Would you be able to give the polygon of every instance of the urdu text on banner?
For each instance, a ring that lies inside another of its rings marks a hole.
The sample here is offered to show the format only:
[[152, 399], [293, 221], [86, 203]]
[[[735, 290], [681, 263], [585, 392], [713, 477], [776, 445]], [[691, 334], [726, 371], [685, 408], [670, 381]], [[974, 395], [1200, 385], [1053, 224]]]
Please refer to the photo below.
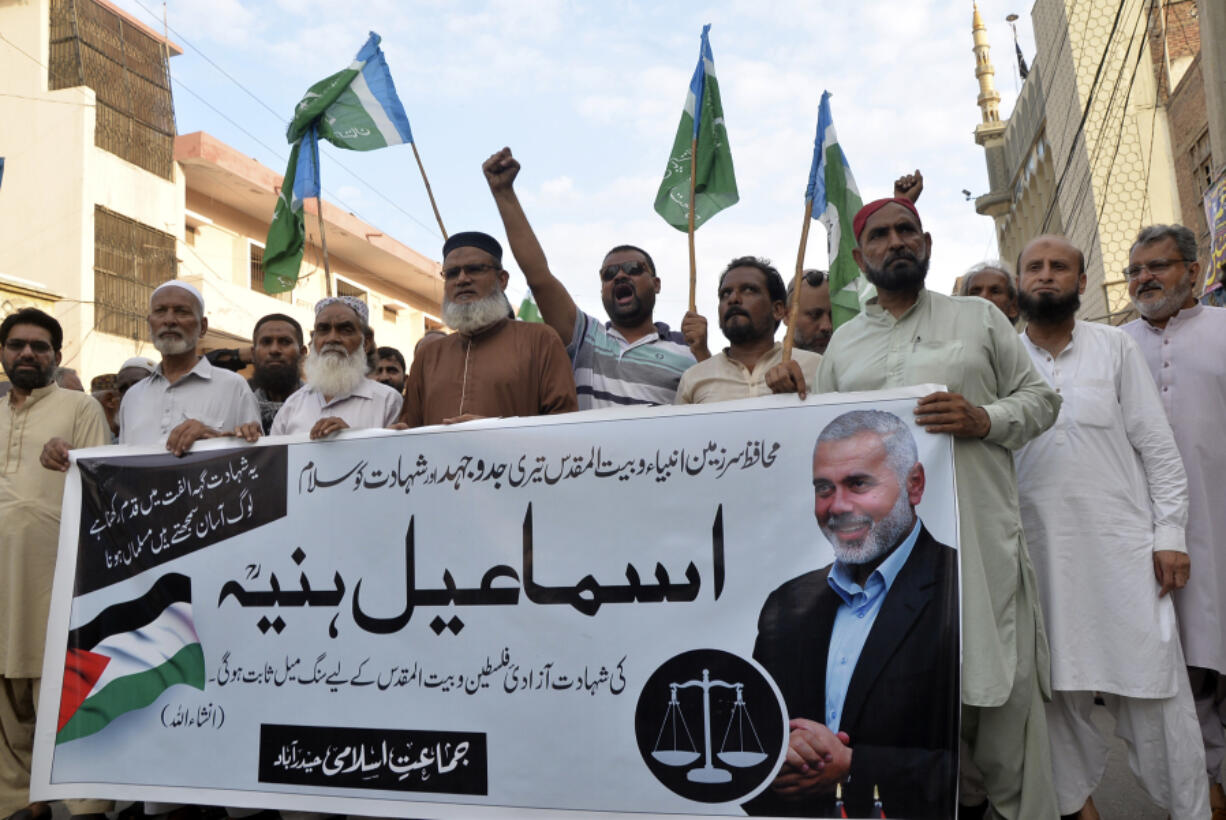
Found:
[[[68, 475], [36, 742], [32, 800], [82, 796], [411, 817], [492, 816], [542, 809], [630, 813], [775, 814], [783, 810], [771, 786], [784, 764], [791, 719], [823, 720], [824, 699], [811, 682], [838, 674], [829, 607], [825, 572], [834, 555], [815, 518], [815, 440], [845, 414], [872, 409], [899, 418], [918, 449], [921, 498], [909, 484], [889, 502], [919, 516], [906, 541], [909, 552], [866, 639], [840, 705], [859, 781], [888, 814], [918, 790], [952, 807], [956, 789], [958, 712], [957, 507], [951, 440], [913, 425], [918, 387], [875, 393], [758, 399], [684, 408], [596, 411], [551, 418], [495, 420], [403, 432], [367, 431], [315, 443], [288, 436], [239, 447], [210, 443], [180, 459], [138, 448], [80, 450]], [[926, 699], [883, 729], [869, 724], [918, 692]], [[833, 787], [814, 806], [834, 805]]]

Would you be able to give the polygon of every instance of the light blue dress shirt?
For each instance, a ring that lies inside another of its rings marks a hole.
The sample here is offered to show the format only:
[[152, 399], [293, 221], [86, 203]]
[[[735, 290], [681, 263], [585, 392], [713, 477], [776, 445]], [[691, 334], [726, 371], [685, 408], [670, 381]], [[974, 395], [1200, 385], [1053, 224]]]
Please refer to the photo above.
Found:
[[827, 578], [828, 583], [843, 601], [835, 616], [827, 658], [824, 724], [833, 732], [838, 732], [848, 687], [862, 650], [891, 585], [910, 555], [919, 535], [921, 524], [917, 517], [915, 525], [907, 537], [872, 573], [863, 587], [853, 581], [847, 568], [836, 560]]

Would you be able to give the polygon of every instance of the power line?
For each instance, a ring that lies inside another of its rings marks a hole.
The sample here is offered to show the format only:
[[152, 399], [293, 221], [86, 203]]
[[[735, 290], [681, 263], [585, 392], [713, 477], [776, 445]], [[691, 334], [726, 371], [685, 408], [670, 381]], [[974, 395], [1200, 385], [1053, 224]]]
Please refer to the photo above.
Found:
[[173, 32], [178, 39], [194, 51], [210, 65], [242, 90], [255, 101], [284, 123], [284, 119], [281, 115], [248, 89], [238, 80], [227, 72], [218, 64], [206, 55], [197, 47], [188, 40], [178, 31], [166, 23], [164, 19], [160, 20], [153, 10], [144, 5], [140, 0], [131, 0], [137, 5], [141, 7], [150, 17], [163, 23], [168, 31]]
[[[1074, 221], [1064, 227], [1071, 230], [1077, 223], [1077, 219], [1084, 211], [1083, 205], [1087, 197], [1091, 196], [1094, 190], [1092, 186], [1094, 169], [1098, 167], [1102, 153], [1107, 142], [1105, 138], [1096, 139], [1092, 152], [1087, 146], [1088, 141], [1083, 133], [1082, 143], [1087, 153], [1087, 174], [1081, 178], [1074, 193], [1065, 199], [1068, 203], [1068, 215]], [[1137, 36], [1139, 25], [1144, 16], [1139, 15], [1131, 36], [1125, 43], [1125, 55], [1121, 60], [1119, 70], [1116, 74], [1103, 114], [1104, 130], [1111, 117], [1124, 75], [1127, 70], [1127, 53]], [[1089, 226], [1091, 237], [1091, 258], [1098, 247], [1099, 231], [1099, 222], [1096, 218]], [[1110, 36], [1104, 48], [1104, 58], [1109, 59], [1114, 52], [1115, 38]], [[1097, 89], [1091, 89], [1091, 102], [1101, 98], [1102, 89], [1105, 84], [1105, 76]]]
[[[1169, 53], [1167, 39], [1167, 24], [1169, 3], [1165, 0], [1157, 0], [1159, 7], [1159, 14], [1161, 23], [1163, 75], [1168, 80], [1167, 95], [1168, 99], [1172, 90], [1169, 86], [1170, 75], [1167, 67], [1169, 63]], [[1145, 167], [1145, 189], [1148, 193], [1151, 174], [1154, 149], [1154, 140], [1158, 115], [1159, 96], [1162, 94], [1161, 83], [1155, 91], [1154, 109], [1151, 113], [1151, 129], [1149, 143], [1149, 151]], [[1153, 219], [1153, 215], [1148, 195], [1142, 215], [1142, 228], [1147, 220], [1144, 215], [1148, 212]]]
[[38, 102], [86, 107], [96, 107], [96, 105], [84, 102], [77, 102], [65, 100], [53, 100], [39, 97], [35, 97], [13, 93], [4, 92], [0, 92], [0, 97], [4, 97], [24, 100]]
[[[1123, 44], [1124, 52], [1103, 112], [1102, 122], [1103, 129], [1094, 145], [1093, 151], [1088, 153], [1088, 168], [1090, 172], [1081, 182], [1071, 201], [1070, 213], [1074, 216], [1081, 212], [1084, 200], [1093, 193], [1092, 180], [1094, 169], [1098, 167], [1105, 147], [1108, 141], [1105, 134], [1116, 106], [1116, 102], [1124, 76], [1128, 67], [1127, 57], [1132, 43], [1136, 42], [1141, 24], [1147, 18], [1142, 5], [1130, 37]], [[1135, 66], [1120, 114], [1120, 127], [1107, 171], [1107, 181], [1103, 186], [1102, 208], [1105, 209], [1107, 193], [1127, 117], [1127, 106], [1136, 76]], [[1100, 210], [1092, 226], [1096, 235], [1103, 211]], [[1115, 41], [1108, 40], [1105, 55], [1110, 56]], [[1143, 44], [1138, 51], [1138, 62], [1144, 51]]]
[[1099, 83], [1107, 58], [1110, 52], [1110, 46], [1118, 29], [1120, 20], [1128, 0], [1120, 0], [1107, 41], [1107, 45], [1097, 67], [1077, 129], [1074, 133], [1068, 154], [1053, 193], [1052, 200], [1048, 207], [1042, 224], [1045, 230], [1048, 226], [1060, 192], [1072, 163], [1072, 159], [1077, 148], [1078, 140], [1083, 138], [1085, 125], [1095, 98], [1095, 90]]
[[[200, 95], [177, 78], [171, 77], [172, 81], [213, 111], [282, 161], [287, 161], [287, 156], [282, 154], [264, 142], [222, 111], [214, 106]], [[53, 100], [0, 92], [0, 96], [14, 97], [33, 101], [95, 107], [89, 103]], [[6, 43], [40, 67], [49, 72], [52, 70], [38, 59], [7, 39], [0, 32], [0, 40]], [[354, 209], [331, 192], [329, 197], [353, 213]]]
[[[276, 118], [283, 126], [288, 124], [287, 120], [272, 107], [202, 51], [199, 47], [194, 45], [178, 31], [163, 21], [150, 9], [139, 0], [131, 0], [155, 20], [163, 23], [168, 31], [173, 33], [185, 46], [190, 48], [200, 57]], [[427, 232], [441, 239], [441, 234], [431, 226], [420, 220], [387, 195], [347, 166], [330, 150], [323, 150], [321, 145], [322, 152], [340, 168], [375, 194]], [[209, 108], [221, 114], [216, 108], [206, 102]], [[262, 141], [252, 137], [261, 145], [268, 148]], [[353, 208], [346, 205], [346, 209], [356, 214]], [[201, 95], [190, 92], [203, 102]], [[250, 137], [250, 133], [240, 127], [243, 132]], [[280, 158], [285, 159], [275, 152], [271, 152]], [[232, 119], [225, 117], [227, 121], [233, 123]]]

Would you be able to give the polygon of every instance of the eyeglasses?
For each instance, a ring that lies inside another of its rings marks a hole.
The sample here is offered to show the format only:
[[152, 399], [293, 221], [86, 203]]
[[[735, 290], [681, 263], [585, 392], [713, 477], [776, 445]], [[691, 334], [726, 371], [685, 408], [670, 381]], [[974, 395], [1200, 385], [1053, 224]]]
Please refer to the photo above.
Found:
[[642, 275], [648, 271], [647, 265], [641, 261], [630, 261], [617, 264], [612, 264], [605, 267], [601, 270], [600, 274], [602, 281], [607, 282], [612, 281], [619, 273], [624, 271], [628, 276], [635, 277]]
[[478, 275], [490, 270], [497, 270], [498, 266], [484, 262], [483, 264], [476, 264], [460, 265], [441, 269], [441, 276], [446, 280], [451, 280], [457, 278], [462, 272], [470, 277]]
[[4, 344], [5, 349], [10, 353], [15, 354], [19, 354], [28, 346], [36, 355], [44, 355], [52, 351], [52, 345], [46, 341], [9, 338]]
[[1126, 279], [1134, 279], [1140, 277], [1147, 269], [1153, 276], [1161, 276], [1167, 272], [1173, 265], [1180, 264], [1187, 264], [1187, 260], [1181, 259], [1170, 260], [1168, 259], [1156, 259], [1146, 263], [1131, 265], [1125, 268], [1123, 272]]

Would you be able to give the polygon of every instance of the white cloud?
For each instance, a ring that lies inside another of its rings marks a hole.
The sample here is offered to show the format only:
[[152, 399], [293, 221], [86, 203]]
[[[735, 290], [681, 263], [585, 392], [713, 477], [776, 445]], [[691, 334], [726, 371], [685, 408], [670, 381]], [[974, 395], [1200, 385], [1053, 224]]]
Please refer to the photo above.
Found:
[[[699, 7], [621, 0], [470, 0], [371, 0], [356, 7], [325, 0], [171, 0], [171, 21], [192, 26], [198, 45], [275, 109], [288, 111], [306, 87], [345, 65], [371, 28], [378, 30], [446, 221], [496, 228], [498, 217], [477, 167], [492, 150], [509, 143], [524, 164], [519, 191], [556, 267], [578, 277], [576, 296], [600, 312], [594, 271], [605, 248], [626, 241], [650, 247], [667, 273], [661, 315], [676, 323], [685, 304], [686, 238], [663, 223], [651, 209], [697, 55], [699, 26], [708, 20], [742, 201], [699, 231], [700, 294], [714, 291], [714, 275], [732, 255], [762, 253], [789, 269], [794, 262], [820, 93], [832, 90], [836, 126], [865, 199], [888, 194], [894, 177], [920, 166], [928, 182], [920, 209], [934, 238], [933, 287], [995, 250], [990, 219], [977, 215], [959, 190], [986, 191], [983, 155], [971, 136], [979, 117], [968, 8], [938, 0], [882, 0], [867, 4], [826, 4], [803, 0], [711, 0]], [[401, 227], [401, 239], [434, 249], [431, 215], [411, 158], [400, 150], [334, 158], [357, 170], [370, 185], [359, 184], [332, 168], [324, 171], [372, 224]], [[172, 63], [177, 76], [269, 145], [283, 147], [282, 126], [190, 53]], [[1005, 0], [979, 0], [992, 40], [1005, 115], [1013, 94], [1013, 53]], [[181, 131], [203, 128], [268, 162], [265, 151], [186, 95], [178, 95]], [[813, 225], [808, 261], [824, 263], [825, 230]], [[417, 224], [392, 209], [372, 187], [416, 215]], [[1028, 20], [1021, 21], [1023, 47], [1032, 52]]]

